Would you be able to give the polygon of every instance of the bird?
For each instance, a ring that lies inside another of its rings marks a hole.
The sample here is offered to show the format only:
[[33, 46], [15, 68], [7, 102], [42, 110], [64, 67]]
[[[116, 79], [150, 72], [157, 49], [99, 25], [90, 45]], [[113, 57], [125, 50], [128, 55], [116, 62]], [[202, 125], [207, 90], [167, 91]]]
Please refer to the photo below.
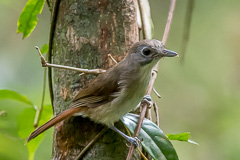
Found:
[[161, 41], [154, 39], [150, 40], [144, 40], [134, 43], [130, 48], [126, 57], [120, 62], [114, 65], [114, 66], [98, 76], [91, 82], [82, 89], [79, 92], [73, 99], [67, 109], [44, 124], [31, 133], [26, 142], [28, 142], [46, 130], [64, 120], [72, 116], [78, 116], [87, 117], [96, 123], [99, 123], [105, 125], [119, 134], [128, 141], [137, 147], [139, 140], [137, 137], [132, 137], [128, 136], [115, 127], [114, 123], [118, 121], [126, 114], [135, 109], [138, 104], [143, 100], [147, 102], [151, 101], [151, 97], [145, 94], [151, 78], [151, 70], [162, 57], [174, 57], [179, 55], [176, 52], [166, 49], [164, 45]]

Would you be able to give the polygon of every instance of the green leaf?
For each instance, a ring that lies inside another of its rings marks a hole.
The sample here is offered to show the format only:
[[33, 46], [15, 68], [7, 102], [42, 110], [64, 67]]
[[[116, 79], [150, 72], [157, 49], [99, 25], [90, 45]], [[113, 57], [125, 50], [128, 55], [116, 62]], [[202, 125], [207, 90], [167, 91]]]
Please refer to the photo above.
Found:
[[[18, 117], [18, 134], [20, 138], [27, 138], [34, 129], [33, 124], [34, 126], [34, 120], [36, 112], [35, 109], [31, 108], [26, 108]], [[33, 140], [28, 143], [27, 142], [27, 146], [29, 154], [29, 160], [33, 160], [37, 149], [41, 143], [44, 137], [44, 133], [42, 134], [41, 134]], [[43, 107], [43, 110], [40, 122], [40, 125], [44, 123], [52, 117], [51, 105], [47, 105]]]
[[3, 99], [11, 99], [19, 101], [30, 105], [33, 106], [33, 104], [30, 100], [30, 99], [25, 96], [20, 94], [16, 92], [11, 90], [6, 90], [6, 89], [4, 90], [0, 90], [0, 100]]
[[194, 144], [199, 145], [198, 143], [191, 140], [189, 140], [190, 134], [189, 132], [184, 132], [186, 133], [174, 134], [167, 134], [168, 138], [171, 140], [175, 140], [187, 142]]
[[32, 141], [28, 143], [27, 142], [28, 154], [29, 152], [28, 160], [34, 160], [35, 155], [36, 151], [41, 143], [44, 137], [44, 134], [39, 135], [36, 139], [35, 137], [34, 141]]
[[[36, 112], [35, 109], [31, 108], [26, 108], [18, 117], [18, 134], [20, 138], [25, 138], [29, 136], [29, 135], [34, 129], [33, 125], [34, 121], [34, 117]], [[29, 160], [33, 160], [35, 155], [35, 153], [38, 147], [42, 141], [44, 136], [42, 134], [35, 139], [27, 144], [27, 146], [29, 154]]]
[[44, 44], [41, 48], [40, 50], [42, 54], [44, 54], [48, 52], [48, 49], [49, 45], [48, 44]]
[[[178, 157], [176, 152], [168, 138], [164, 135], [162, 130], [156, 125], [151, 121], [147, 119], [144, 119], [138, 138], [143, 140], [141, 143], [145, 150], [151, 155], [153, 159], [158, 160], [178, 160]], [[138, 115], [128, 113], [124, 116], [122, 118], [123, 123], [127, 126], [131, 133], [134, 133], [134, 131], [137, 125], [139, 117]]]
[[17, 25], [18, 26], [17, 33], [23, 33], [23, 39], [29, 36], [36, 26], [37, 24], [38, 19], [37, 16], [39, 14], [41, 14], [44, 4], [44, 0], [28, 0], [28, 1], [21, 14], [18, 20]]

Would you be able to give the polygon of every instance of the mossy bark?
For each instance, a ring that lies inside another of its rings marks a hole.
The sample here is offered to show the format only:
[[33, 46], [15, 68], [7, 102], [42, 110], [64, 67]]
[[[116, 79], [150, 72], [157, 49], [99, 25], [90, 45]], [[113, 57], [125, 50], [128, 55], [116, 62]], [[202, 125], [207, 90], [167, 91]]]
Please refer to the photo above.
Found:
[[[138, 41], [138, 30], [136, 16], [136, 0], [61, 0], [60, 3], [54, 36], [52, 52], [53, 63], [81, 68], [86, 68], [90, 69], [97, 68], [107, 69], [113, 65], [113, 61], [109, 60], [107, 55], [110, 54], [119, 62], [127, 53], [127, 51], [134, 42]], [[55, 127], [53, 143], [53, 159], [74, 159], [93, 138], [99, 133], [103, 126], [99, 124], [95, 124], [86, 118], [78, 117], [72, 117]], [[58, 114], [68, 108], [71, 100], [78, 91], [93, 79], [96, 75], [81, 75], [78, 72], [58, 69], [53, 69], [54, 115]], [[121, 137], [109, 129], [94, 145], [84, 156], [83, 159], [105, 159], [103, 160], [117, 159], [121, 160], [126, 158], [128, 151], [125, 140]], [[134, 159], [139, 159], [139, 156], [136, 152]], [[55, 2], [51, 0], [51, 5]], [[120, 123], [118, 126], [122, 126]]]

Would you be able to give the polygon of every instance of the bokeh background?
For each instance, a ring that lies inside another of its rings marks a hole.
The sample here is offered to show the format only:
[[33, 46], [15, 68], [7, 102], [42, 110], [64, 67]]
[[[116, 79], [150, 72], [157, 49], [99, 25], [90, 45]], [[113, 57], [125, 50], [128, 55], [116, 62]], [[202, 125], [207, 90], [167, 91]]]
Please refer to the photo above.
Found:
[[[240, 160], [240, 154], [240, 73], [240, 0], [230, 0], [226, 1], [222, 0], [196, 0], [192, 17], [191, 33], [184, 63], [181, 63], [181, 52], [180, 58], [164, 59], [160, 64], [158, 78], [155, 84], [155, 87], [163, 98], [159, 99], [154, 95], [151, 96], [158, 102], [160, 118], [160, 127], [166, 133], [173, 133], [191, 132], [191, 139], [199, 143], [199, 146], [183, 142], [173, 142], [174, 145], [181, 160]], [[36, 105], [40, 105], [42, 90], [43, 68], [41, 67], [39, 58], [34, 47], [36, 45], [41, 46], [48, 42], [48, 38], [50, 25], [50, 13], [46, 6], [39, 17], [39, 21], [37, 26], [33, 33], [27, 38], [22, 40], [22, 34], [16, 34], [17, 22], [19, 16], [27, 0], [10, 1], [8, 0], [0, 0], [0, 18], [1, 22], [0, 29], [0, 89], [10, 89], [25, 95], [31, 99]], [[9, 100], [0, 100], [0, 110], [6, 110], [8, 114], [6, 117], [0, 117], [0, 159], [8, 160], [21, 159], [28, 159], [27, 147], [23, 145], [25, 141], [18, 138], [17, 129], [17, 122], [18, 116], [26, 107], [24, 104]], [[168, 41], [166, 46], [170, 49], [180, 52], [181, 48], [187, 4], [187, 0], [178, 0]], [[155, 29], [154, 38], [161, 39], [166, 21], [170, 1], [158, 0], [151, 0], [150, 2], [153, 21]], [[52, 134], [52, 130], [46, 132], [47, 133], [36, 154], [36, 160], [50, 159], [51, 155]], [[49, 97], [44, 103], [50, 104]]]

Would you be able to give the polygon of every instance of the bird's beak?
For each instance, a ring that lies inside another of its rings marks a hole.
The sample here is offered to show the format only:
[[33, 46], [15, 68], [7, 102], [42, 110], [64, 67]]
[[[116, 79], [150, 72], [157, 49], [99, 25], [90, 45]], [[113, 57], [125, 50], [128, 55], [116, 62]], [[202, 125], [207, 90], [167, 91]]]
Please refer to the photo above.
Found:
[[178, 53], [175, 52], [170, 50], [164, 49], [163, 52], [163, 56], [166, 57], [176, 57], [177, 56], [178, 57], [179, 56]]

